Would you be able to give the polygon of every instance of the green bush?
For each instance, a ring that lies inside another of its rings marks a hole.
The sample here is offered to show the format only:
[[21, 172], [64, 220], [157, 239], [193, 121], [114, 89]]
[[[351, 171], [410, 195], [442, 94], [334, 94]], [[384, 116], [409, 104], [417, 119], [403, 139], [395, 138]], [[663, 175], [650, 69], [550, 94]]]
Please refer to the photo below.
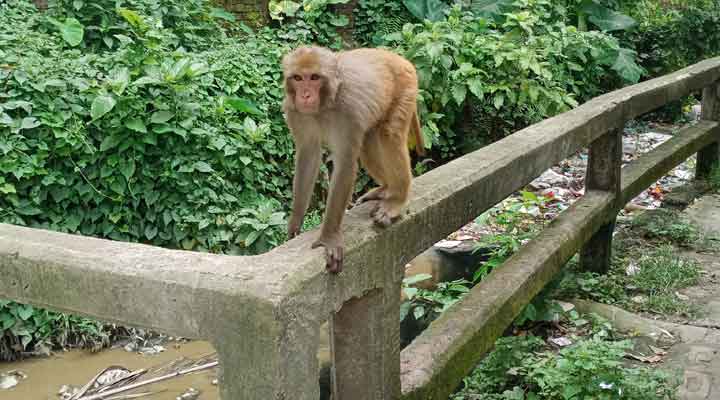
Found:
[[[486, 19], [454, 8], [447, 20], [433, 23], [406, 24], [402, 32], [387, 36], [386, 40], [417, 66], [421, 88], [420, 109], [427, 143], [431, 143], [442, 157], [458, 155], [465, 141], [474, 139], [458, 137], [458, 125], [476, 117], [482, 132], [478, 143], [489, 142], [545, 118], [567, 110], [588, 99], [624, 82], [632, 83], [638, 80], [642, 71], [635, 63], [635, 54], [630, 50], [622, 48], [614, 37], [598, 31], [583, 32], [560, 21], [552, 21], [558, 11], [547, 2], [523, 0], [515, 2], [515, 12], [505, 14], [500, 21]], [[473, 112], [468, 117], [468, 105]]]
[[0, 361], [13, 361], [17, 355], [32, 346], [37, 351], [54, 347], [63, 348], [70, 344], [95, 350], [107, 344], [110, 338], [102, 323], [89, 319], [45, 310], [26, 305], [0, 299]]
[[163, 0], [48, 0], [48, 11], [51, 17], [63, 21], [72, 17], [84, 27], [85, 33], [83, 42], [85, 46], [96, 49], [113, 49], [122, 45], [122, 40], [114, 35], [125, 35], [132, 27], [132, 23], [122, 16], [118, 10], [131, 10], [140, 15], [153, 18], [153, 23], [165, 29], [165, 35], [169, 37], [176, 47], [182, 47], [188, 50], [200, 50], [210, 45], [217, 44], [225, 37], [225, 31], [222, 27], [223, 22], [234, 21], [234, 16], [222, 9], [214, 7], [206, 0], [187, 0], [181, 1]]
[[104, 52], [89, 52], [75, 48], [56, 30], [42, 31], [49, 20], [22, 0], [0, 6], [0, 58], [5, 63], [0, 72], [0, 193], [0, 221], [112, 239], [144, 242], [168, 247], [247, 254], [267, 250], [282, 240], [283, 216], [279, 211], [289, 195], [292, 146], [282, 118], [279, 59], [288, 47], [258, 35], [222, 41], [222, 45], [194, 54], [177, 47], [177, 35], [160, 27], [157, 19], [126, 10], [117, 10], [127, 23], [127, 32], [114, 34], [119, 43]]
[[670, 2], [657, 0], [639, 0], [628, 4], [627, 11], [638, 23], [635, 27], [624, 34], [623, 40], [639, 52], [641, 65], [654, 77], [669, 73], [714, 56], [720, 55], [720, 3], [715, 0], [683, 0]]
[[523, 400], [527, 399], [568, 400], [594, 399], [615, 400], [639, 400], [674, 399], [679, 380], [672, 374], [663, 370], [644, 367], [624, 367], [623, 358], [631, 345], [628, 341], [614, 342], [595, 337], [589, 339], [583, 338], [571, 346], [562, 349], [557, 353], [547, 350], [541, 352], [542, 340], [534, 336], [499, 338], [494, 349], [464, 381], [464, 387], [452, 396], [452, 400]]

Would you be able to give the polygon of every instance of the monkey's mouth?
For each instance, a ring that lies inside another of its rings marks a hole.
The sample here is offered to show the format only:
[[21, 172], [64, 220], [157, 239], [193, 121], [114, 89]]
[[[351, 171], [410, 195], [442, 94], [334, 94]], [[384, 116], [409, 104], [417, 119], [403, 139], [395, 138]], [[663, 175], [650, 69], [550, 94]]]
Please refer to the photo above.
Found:
[[316, 114], [318, 113], [320, 109], [319, 105], [314, 103], [312, 104], [303, 104], [299, 103], [296, 107], [298, 111], [304, 114]]

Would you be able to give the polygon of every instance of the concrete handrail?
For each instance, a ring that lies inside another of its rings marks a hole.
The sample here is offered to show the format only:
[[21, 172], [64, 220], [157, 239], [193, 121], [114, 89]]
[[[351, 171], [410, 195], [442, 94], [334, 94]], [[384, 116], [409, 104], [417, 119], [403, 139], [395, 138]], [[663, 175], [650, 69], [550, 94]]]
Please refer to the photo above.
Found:
[[216, 347], [222, 366], [221, 399], [318, 399], [316, 341], [321, 322], [333, 318], [333, 348], [335, 356], [336, 391], [343, 400], [351, 398], [397, 399], [400, 395], [399, 294], [404, 265], [415, 256], [533, 179], [546, 169], [631, 119], [714, 83], [720, 78], [720, 58], [711, 59], [677, 72], [595, 98], [573, 110], [541, 122], [429, 172], [413, 181], [412, 198], [405, 217], [387, 229], [377, 229], [368, 217], [369, 205], [357, 207], [350, 211], [344, 222], [346, 248], [345, 271], [337, 276], [325, 273], [323, 249], [310, 250], [316, 232], [307, 233], [265, 254], [249, 257], [203, 254], [91, 238], [0, 224], [0, 297], [97, 317], [130, 325], [139, 325], [178, 335], [210, 339]]

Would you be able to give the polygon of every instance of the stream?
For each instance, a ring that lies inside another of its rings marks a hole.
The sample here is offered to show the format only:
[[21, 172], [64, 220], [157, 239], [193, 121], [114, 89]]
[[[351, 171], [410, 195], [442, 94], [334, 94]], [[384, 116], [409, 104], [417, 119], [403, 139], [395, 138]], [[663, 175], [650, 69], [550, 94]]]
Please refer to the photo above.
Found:
[[[28, 378], [20, 380], [16, 387], [0, 391], [0, 400], [60, 400], [58, 392], [63, 385], [83, 386], [102, 370], [110, 366], [121, 366], [131, 370], [157, 367], [184, 357], [195, 359], [214, 352], [214, 348], [208, 342], [194, 341], [184, 343], [168, 343], [164, 352], [151, 355], [142, 355], [135, 352], [128, 352], [121, 348], [106, 350], [96, 353], [80, 350], [75, 350], [54, 353], [50, 358], [31, 358], [20, 361], [0, 364], [0, 374], [15, 370], [25, 373]], [[215, 368], [167, 380], [139, 388], [129, 393], [159, 392], [138, 399], [167, 400], [174, 400], [191, 387], [200, 390], [199, 400], [214, 400], [219, 398], [217, 387], [211, 383], [216, 377], [218, 369]]]

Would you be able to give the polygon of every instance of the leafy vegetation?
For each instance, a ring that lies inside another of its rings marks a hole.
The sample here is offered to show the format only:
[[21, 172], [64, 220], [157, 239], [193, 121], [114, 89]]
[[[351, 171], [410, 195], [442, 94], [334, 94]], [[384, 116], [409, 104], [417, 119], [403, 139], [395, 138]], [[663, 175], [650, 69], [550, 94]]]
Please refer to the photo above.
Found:
[[506, 337], [497, 340], [494, 349], [463, 382], [463, 387], [450, 398], [454, 400], [476, 400], [577, 399], [616, 399], [631, 400], [674, 399], [676, 390], [680, 383], [674, 374], [658, 369], [643, 367], [627, 367], [623, 361], [625, 354], [632, 347], [628, 340], [613, 340], [611, 326], [601, 319], [593, 316], [588, 337], [574, 337], [574, 344], [555, 351], [540, 338], [534, 335]]
[[[566, 110], [608, 89], [600, 86], [600, 82], [636, 82], [643, 71], [634, 63], [632, 50], [621, 48], [616, 38], [601, 32], [582, 32], [557, 20], [554, 16], [562, 10], [545, 1], [518, 0], [514, 3], [516, 11], [504, 14], [500, 21], [491, 20], [454, 8], [446, 20], [404, 25], [402, 32], [385, 36], [386, 41], [414, 63], [418, 69], [421, 91], [419, 105], [426, 139], [443, 158], [457, 154], [472, 140], [480, 144], [503, 136], [529, 124]], [[459, 137], [459, 123], [474, 119], [484, 136]]]
[[668, 244], [652, 250], [638, 248], [617, 254], [609, 274], [602, 275], [586, 272], [571, 271], [565, 276], [555, 292], [555, 296], [566, 297], [578, 296], [610, 304], [616, 304], [630, 310], [670, 315], [692, 315], [697, 311], [695, 306], [677, 294], [678, 290], [698, 283], [700, 276], [699, 266], [695, 261], [679, 256], [673, 247]]
[[69, 345], [73, 345], [96, 350], [109, 343], [109, 330], [104, 328], [102, 323], [90, 319], [53, 312], [14, 302], [4, 300], [0, 300], [0, 355], [0, 361], [11, 361], [28, 348], [34, 348], [37, 353], [47, 353], [48, 348], [57, 347], [63, 348]]
[[[47, 17], [37, 13], [25, 2], [12, 2], [0, 12], [0, 56], [7, 64], [0, 72], [3, 85], [0, 118], [0, 182], [4, 195], [0, 199], [0, 221], [120, 240], [139, 241], [169, 247], [244, 254], [264, 251], [279, 243], [284, 222], [280, 201], [288, 198], [291, 146], [279, 109], [281, 95], [277, 62], [286, 47], [249, 35], [243, 41], [227, 40], [223, 46], [194, 54], [177, 48], [177, 35], [161, 27], [161, 22], [128, 10], [118, 12], [128, 25], [124, 34], [114, 34], [113, 49], [95, 53], [67, 48], [70, 44], [52, 29], [42, 34]], [[222, 31], [213, 40], [222, 40]]]
[[653, 76], [661, 76], [713, 56], [720, 55], [720, 3], [714, 0], [685, 0], [681, 2], [672, 2], [656, 0], [639, 0], [627, 3], [624, 7], [627, 13], [637, 21], [637, 26], [623, 34], [623, 42], [635, 48], [639, 54], [640, 64]]
[[426, 274], [420, 274], [415, 276], [410, 277], [403, 279], [403, 291], [407, 300], [401, 305], [400, 320], [402, 321], [410, 315], [412, 315], [415, 321], [419, 321], [426, 325], [429, 323], [468, 293], [472, 283], [463, 279], [447, 282], [440, 282], [434, 290], [424, 289], [413, 287], [413, 285], [432, 277]]
[[646, 238], [661, 241], [673, 243], [684, 246], [689, 246], [700, 240], [700, 233], [697, 227], [691, 223], [687, 218], [682, 216], [678, 211], [665, 209], [658, 209], [643, 213], [632, 220], [631, 226], [634, 231], [639, 233]]

